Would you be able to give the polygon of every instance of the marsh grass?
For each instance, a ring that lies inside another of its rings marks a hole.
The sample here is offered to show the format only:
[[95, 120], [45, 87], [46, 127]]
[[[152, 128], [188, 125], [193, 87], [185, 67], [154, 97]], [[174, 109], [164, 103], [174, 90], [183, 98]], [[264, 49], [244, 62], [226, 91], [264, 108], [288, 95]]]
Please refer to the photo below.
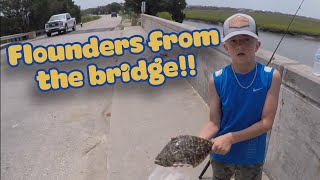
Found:
[[[245, 12], [245, 14], [249, 14], [255, 19], [259, 29], [267, 31], [276, 32], [282, 33], [286, 31], [287, 28], [293, 17], [293, 15], [288, 15], [271, 13], [263, 12]], [[194, 9], [191, 10], [185, 10], [184, 12], [186, 15], [186, 19], [191, 19], [205, 21], [214, 24], [221, 24], [230, 16], [238, 11], [227, 10], [229, 11], [223, 10], [212, 10]], [[307, 35], [312, 36], [316, 36], [320, 37], [320, 20], [311, 18], [301, 17], [297, 16], [291, 26], [288, 33], [291, 34]]]
[[91, 16], [85, 15], [87, 16], [81, 16], [81, 22], [84, 23], [96, 20], [101, 18], [101, 16]]

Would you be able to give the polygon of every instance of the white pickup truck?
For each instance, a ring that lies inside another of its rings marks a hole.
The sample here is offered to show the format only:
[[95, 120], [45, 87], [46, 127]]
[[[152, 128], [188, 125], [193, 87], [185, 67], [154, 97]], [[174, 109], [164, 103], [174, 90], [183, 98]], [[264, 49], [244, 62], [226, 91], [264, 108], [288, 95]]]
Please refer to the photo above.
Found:
[[69, 28], [73, 28], [72, 29], [74, 32], [76, 29], [76, 19], [71, 17], [69, 13], [65, 13], [61, 14], [53, 15], [45, 25], [45, 30], [48, 37], [50, 37], [53, 32], [57, 32], [60, 34], [62, 33], [60, 32], [67, 33]]

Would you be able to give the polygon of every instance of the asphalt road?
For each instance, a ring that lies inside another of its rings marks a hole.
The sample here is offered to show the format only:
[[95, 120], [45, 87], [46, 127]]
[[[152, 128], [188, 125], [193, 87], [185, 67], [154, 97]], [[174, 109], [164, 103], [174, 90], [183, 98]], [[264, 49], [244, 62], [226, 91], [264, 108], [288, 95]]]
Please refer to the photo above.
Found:
[[[56, 179], [105, 179], [107, 171], [107, 144], [112, 102], [113, 86], [106, 86], [99, 88], [93, 88], [86, 86], [80, 89], [73, 89], [57, 91], [43, 92], [39, 91], [34, 80], [35, 71], [41, 68], [48, 69], [52, 67], [56, 67], [60, 70], [68, 71], [74, 69], [80, 69], [84, 71], [87, 63], [93, 62], [103, 67], [115, 64], [115, 58], [102, 58], [91, 60], [84, 60], [76, 62], [67, 62], [63, 63], [26, 66], [22, 65], [15, 68], [9, 67], [6, 61], [5, 49], [1, 51], [1, 180]], [[69, 42], [86, 42], [88, 37], [92, 35], [96, 35], [100, 38], [110, 38], [121, 37], [121, 31], [112, 31], [121, 21], [121, 17], [113, 18], [109, 16], [104, 16], [100, 19], [89, 23], [85, 23], [83, 27], [78, 26], [76, 31], [60, 35], [56, 34], [49, 38], [45, 36], [39, 37], [31, 41], [34, 46], [38, 45], [61, 44]]]

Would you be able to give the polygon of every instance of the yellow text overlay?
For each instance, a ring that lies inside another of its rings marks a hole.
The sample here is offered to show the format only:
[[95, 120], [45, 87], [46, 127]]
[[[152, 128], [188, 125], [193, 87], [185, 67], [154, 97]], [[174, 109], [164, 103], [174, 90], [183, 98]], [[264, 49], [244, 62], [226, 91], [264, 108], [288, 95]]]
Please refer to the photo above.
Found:
[[196, 48], [202, 47], [217, 46], [220, 44], [220, 34], [218, 30], [213, 28], [213, 29], [194, 30], [193, 32], [183, 31], [179, 33], [178, 34], [174, 32], [170, 33], [164, 33], [164, 32], [160, 30], [156, 30], [152, 31], [149, 33], [149, 37], [147, 41], [147, 46], [154, 52], [158, 52], [162, 49], [167, 51], [172, 50], [173, 46], [173, 45], [177, 45], [181, 48], [183, 49]]
[[7, 53], [7, 61], [10, 66], [15, 67], [22, 63], [26, 65], [50, 63], [65, 62], [76, 60], [89, 59], [94, 59], [100, 57], [100, 56], [105, 57], [122, 56], [127, 51], [132, 54], [140, 54], [144, 51], [146, 46], [153, 52], [158, 52], [162, 49], [167, 51], [172, 50], [174, 45], [178, 46], [183, 49], [207, 47], [212, 46], [218, 46], [220, 43], [220, 35], [218, 30], [213, 28], [214, 29], [209, 29], [195, 30], [191, 32], [183, 31], [178, 34], [174, 32], [170, 33], [165, 33], [161, 30], [155, 30], [150, 32], [148, 36], [148, 40], [145, 42], [143, 37], [138, 35], [132, 36], [128, 38], [127, 37], [114, 39], [105, 39], [101, 40], [96, 36], [91, 36], [88, 38], [88, 42], [82, 43], [77, 42], [71, 43], [34, 47], [31, 43], [15, 43], [8, 45], [6, 49]]
[[48, 73], [44, 70], [38, 70], [35, 76], [35, 80], [39, 89], [43, 91], [54, 90], [64, 89], [73, 88], [79, 88], [83, 87], [84, 83], [84, 77], [83, 73], [79, 70], [74, 70], [68, 73], [68, 72], [59, 71], [58, 69], [53, 68], [48, 71]]
[[[142, 82], [146, 81], [150, 86], [159, 86], [165, 83], [167, 78], [186, 77], [193, 77], [197, 75], [196, 64], [196, 57], [192, 54], [188, 54], [186, 55], [180, 54], [176, 60], [165, 60], [160, 57], [156, 57], [150, 62], [144, 59], [138, 60], [136, 64], [132, 65], [126, 62], [122, 63], [118, 66], [112, 67], [100, 68], [95, 64], [89, 64], [87, 67], [88, 84], [93, 87], [106, 85], [110, 84], [114, 84], [118, 81], [122, 81], [123, 83], [136, 82]], [[79, 70], [73, 70], [69, 72], [60, 71], [56, 68], [52, 68], [47, 71], [42, 69], [37, 71], [35, 77], [34, 77], [38, 87], [41, 91], [58, 90], [72, 88], [80, 88], [84, 86], [84, 73]]]
[[7, 59], [10, 66], [14, 67], [18, 66], [20, 61], [27, 65], [37, 64], [41, 64], [49, 62], [54, 63], [58, 62], [62, 62], [85, 59], [90, 59], [97, 58], [101, 56], [105, 57], [122, 56], [126, 50], [133, 54], [139, 54], [143, 52], [145, 47], [143, 46], [144, 40], [142, 36], [133, 36], [129, 38], [121, 38], [112, 40], [110, 39], [105, 39], [100, 41], [97, 36], [91, 36], [86, 43], [82, 44], [78, 42], [72, 43], [54, 45], [42, 46], [33, 47], [33, 45], [29, 43], [19, 44], [14, 44], [7, 47]]
[[160, 57], [156, 57], [149, 63], [144, 59], [139, 59], [135, 65], [131, 65], [128, 63], [123, 63], [118, 66], [114, 67], [108, 67], [104, 69], [98, 68], [95, 64], [88, 65], [87, 70], [89, 78], [88, 79], [88, 83], [92, 86], [100, 86], [108, 84], [115, 84], [117, 79], [121, 80], [123, 83], [147, 81], [149, 85], [154, 86], [159, 86], [165, 83], [166, 79], [168, 78], [185, 77], [190, 76], [192, 77], [197, 75], [196, 66], [196, 57], [192, 54], [188, 55], [179, 55], [177, 60], [169, 60], [165, 61]]

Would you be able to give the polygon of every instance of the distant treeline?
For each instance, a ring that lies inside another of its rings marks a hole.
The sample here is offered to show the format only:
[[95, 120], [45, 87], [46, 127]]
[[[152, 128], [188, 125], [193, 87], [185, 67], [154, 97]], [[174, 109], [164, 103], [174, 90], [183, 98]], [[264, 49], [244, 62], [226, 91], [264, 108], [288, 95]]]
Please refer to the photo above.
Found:
[[100, 15], [105, 14], [110, 14], [112, 12], [117, 12], [117, 13], [122, 10], [123, 10], [123, 5], [124, 7], [123, 3], [119, 3], [113, 2], [113, 3], [103, 6], [99, 6], [96, 8], [92, 8], [86, 9], [81, 11], [81, 13], [85, 15], [90, 14]]
[[185, 15], [183, 12], [187, 5], [186, 0], [125, 0], [124, 7], [125, 5], [125, 10], [128, 12], [133, 12], [137, 14], [141, 14], [141, 5], [142, 1], [146, 1], [146, 10], [145, 14], [147, 14], [155, 16], [159, 13], [164, 12], [168, 12], [171, 17], [172, 20], [182, 23], [185, 17]]
[[117, 12], [121, 11], [125, 14], [136, 15], [141, 13], [141, 5], [143, 1], [147, 2], [146, 3], [146, 10], [145, 14], [147, 14], [155, 16], [159, 13], [167, 12], [170, 17], [169, 18], [177, 22], [182, 22], [185, 17], [185, 15], [182, 11], [187, 5], [186, 0], [124, 0], [126, 1], [123, 3], [112, 3], [108, 5], [104, 6], [100, 6], [96, 8], [91, 8], [84, 10], [82, 10], [82, 14], [95, 14], [93, 15], [109, 14], [112, 12]]
[[80, 7], [74, 4], [73, 0], [0, 0], [0, 8], [2, 13], [0, 13], [1, 27], [1, 36], [26, 32], [37, 30], [44, 29], [45, 24], [49, 19], [52, 15], [62, 13], [70, 13], [72, 17], [76, 18], [77, 22], [80, 22], [81, 14]]

